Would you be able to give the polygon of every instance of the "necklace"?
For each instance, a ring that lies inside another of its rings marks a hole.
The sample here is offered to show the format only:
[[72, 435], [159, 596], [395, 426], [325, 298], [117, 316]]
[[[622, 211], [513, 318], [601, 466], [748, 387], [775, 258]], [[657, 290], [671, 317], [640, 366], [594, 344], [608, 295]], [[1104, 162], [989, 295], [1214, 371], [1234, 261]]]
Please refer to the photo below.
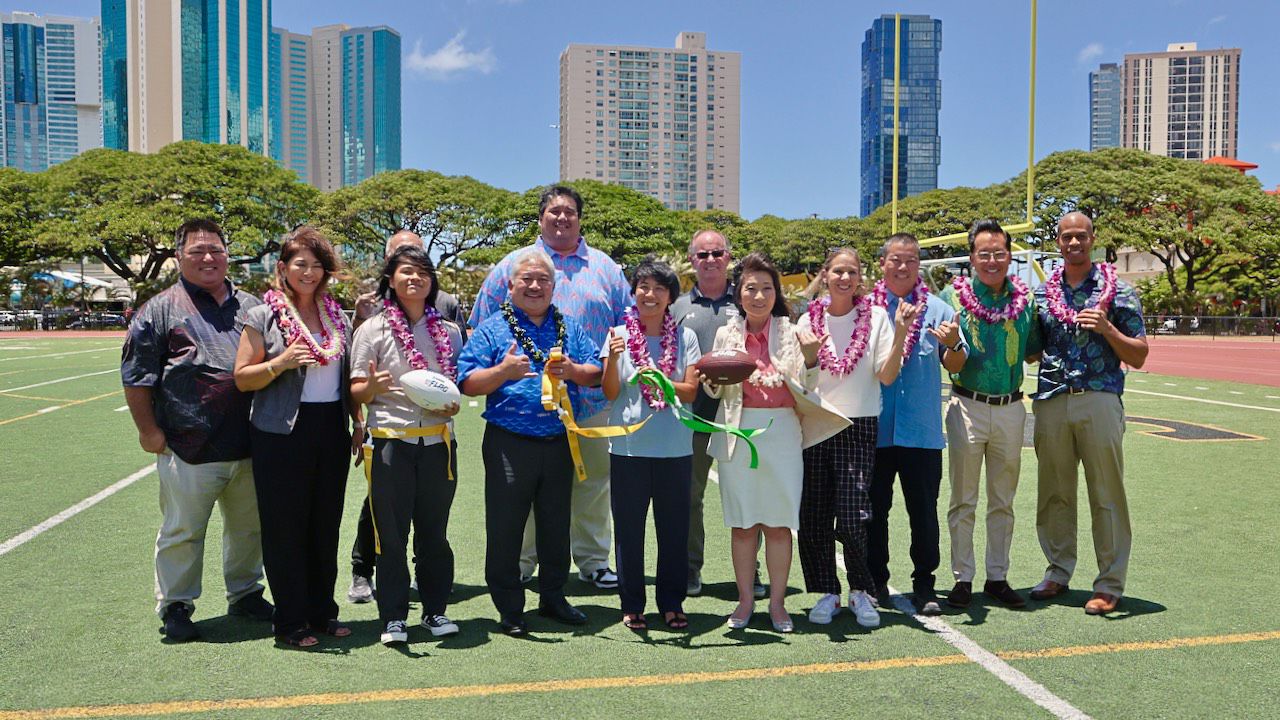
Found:
[[317, 342], [308, 329], [286, 293], [271, 288], [262, 296], [274, 313], [287, 345], [292, 345], [300, 339], [306, 344], [315, 360], [322, 365], [327, 365], [332, 359], [343, 355], [345, 340], [342, 329], [345, 325], [345, 319], [336, 300], [326, 293], [323, 296], [324, 312], [320, 313], [321, 325], [321, 340]]
[[[1063, 290], [1063, 267], [1059, 266], [1049, 277], [1045, 286], [1045, 296], [1049, 311], [1057, 319], [1065, 324], [1076, 324], [1078, 311], [1065, 301]], [[1081, 309], [1098, 308], [1106, 309], [1115, 297], [1117, 289], [1117, 279], [1114, 267], [1108, 263], [1096, 264], [1102, 283]]]
[[1007, 280], [1011, 287], [1011, 297], [1003, 307], [997, 310], [984, 305], [975, 294], [972, 282], [965, 278], [958, 277], [953, 280], [952, 285], [963, 308], [973, 316], [988, 324], [996, 324], [1016, 319], [1022, 314], [1029, 302], [1030, 292], [1025, 283], [1020, 278], [1009, 276]]
[[[858, 315], [853, 327], [849, 342], [841, 358], [837, 359], [828, 344], [824, 342], [819, 349], [818, 358], [820, 367], [833, 375], [842, 376], [849, 374], [867, 351], [870, 332], [872, 303], [868, 296], [862, 295], [855, 299], [854, 310]], [[809, 302], [808, 311], [811, 330], [819, 338], [826, 334], [826, 316], [830, 303], [830, 296]]]
[[[904, 362], [908, 361], [921, 335], [925, 312], [921, 311], [916, 317], [904, 342], [902, 355]], [[918, 278], [909, 298], [903, 298], [902, 302], [909, 302], [915, 306], [925, 302], [929, 294], [928, 288], [922, 278]], [[888, 291], [883, 279], [876, 283], [873, 293], [873, 304], [887, 309], [888, 303], [887, 295]]]
[[[649, 349], [646, 335], [635, 307], [630, 307], [624, 314], [624, 321], [627, 332], [627, 345], [632, 363], [638, 370], [655, 366]], [[660, 339], [661, 355], [655, 367], [668, 377], [672, 377], [676, 367], [676, 325], [672, 315], [668, 309], [664, 314]], [[668, 405], [658, 390], [647, 384], [641, 384], [642, 395], [653, 410], [663, 410]]]
[[[397, 303], [384, 299], [383, 308], [386, 321], [401, 351], [414, 370], [429, 370], [428, 362], [416, 346], [416, 342], [405, 315]], [[451, 380], [456, 380], [457, 370], [453, 362], [452, 344], [442, 317], [436, 309], [428, 307], [425, 312], [426, 324], [428, 334], [432, 339], [436, 357], [441, 373]]]
[[[517, 321], [512, 304], [508, 301], [501, 304], [500, 309], [513, 337], [524, 351], [526, 355], [536, 362], [545, 363], [547, 359], [547, 354], [538, 348]], [[563, 317], [559, 309], [552, 305], [550, 309], [556, 328], [557, 336], [555, 346], [563, 349], [567, 341], [567, 333]]]

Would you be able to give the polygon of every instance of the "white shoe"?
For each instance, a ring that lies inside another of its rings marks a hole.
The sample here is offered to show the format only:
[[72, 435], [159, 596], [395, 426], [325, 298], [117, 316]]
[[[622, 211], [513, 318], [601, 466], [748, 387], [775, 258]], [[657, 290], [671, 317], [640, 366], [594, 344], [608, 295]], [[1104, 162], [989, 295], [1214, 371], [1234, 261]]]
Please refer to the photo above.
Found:
[[400, 619], [387, 622], [385, 630], [380, 639], [381, 643], [388, 646], [407, 642], [408, 637], [406, 623]]
[[352, 579], [347, 595], [349, 602], [358, 604], [370, 602], [374, 596], [373, 589], [370, 578], [353, 574]]
[[858, 624], [868, 628], [874, 628], [880, 626], [880, 616], [869, 595], [865, 591], [855, 590], [849, 593], [848, 602]]
[[840, 599], [838, 595], [834, 594], [824, 594], [817, 603], [811, 610], [808, 617], [810, 622], [815, 624], [822, 625], [830, 624], [835, 613], [839, 612], [840, 606]]
[[607, 566], [596, 570], [590, 573], [583, 572], [579, 572], [579, 578], [584, 582], [590, 583], [601, 589], [615, 589], [619, 586], [619, 581], [615, 572]]
[[439, 614], [437, 615], [430, 615], [423, 617], [421, 624], [424, 628], [428, 629], [434, 637], [441, 637], [459, 633], [459, 627], [445, 615]]

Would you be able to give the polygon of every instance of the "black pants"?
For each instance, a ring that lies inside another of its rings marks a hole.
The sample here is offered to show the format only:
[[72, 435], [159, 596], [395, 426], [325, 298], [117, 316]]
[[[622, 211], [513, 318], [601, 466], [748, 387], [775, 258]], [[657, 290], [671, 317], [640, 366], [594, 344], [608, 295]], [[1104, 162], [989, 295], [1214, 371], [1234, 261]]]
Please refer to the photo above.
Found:
[[875, 586], [867, 566], [867, 526], [872, 514], [870, 495], [875, 457], [878, 417], [851, 418], [852, 424], [834, 436], [812, 447], [803, 450], [804, 474], [798, 533], [798, 549], [807, 591], [826, 594], [840, 594], [841, 589], [836, 570], [835, 555], [836, 539], [841, 543], [850, 589], [875, 593]]
[[889, 561], [888, 518], [893, 498], [893, 486], [895, 475], [900, 479], [910, 526], [910, 554], [913, 565], [912, 583], [914, 593], [933, 593], [935, 576], [940, 560], [937, 502], [942, 473], [942, 450], [892, 446], [877, 449], [871, 490], [872, 516], [869, 526], [868, 563], [873, 579], [882, 587], [886, 586], [890, 576], [888, 566]]
[[285, 435], [252, 429], [251, 454], [262, 533], [264, 565], [275, 603], [273, 625], [275, 634], [284, 636], [310, 625], [323, 627], [338, 616], [338, 607], [333, 598], [337, 572], [337, 548], [348, 470], [350, 439], [341, 403], [301, 403], [292, 434]]
[[649, 506], [652, 501], [658, 551], [655, 593], [659, 612], [681, 612], [686, 593], [689, 568], [688, 542], [690, 515], [692, 457], [657, 458], [611, 455], [610, 488], [622, 613], [643, 613], [646, 599], [644, 554], [646, 523]]
[[371, 495], [373, 524], [381, 550], [375, 557], [379, 588], [376, 596], [380, 621], [407, 620], [409, 600], [409, 571], [406, 555], [411, 522], [414, 529], [414, 571], [424, 616], [444, 614], [454, 578], [454, 555], [447, 538], [448, 520], [457, 482], [448, 478], [448, 469], [453, 466], [456, 478], [456, 444], [448, 448], [442, 443], [424, 445], [393, 439], [374, 438]]
[[574, 468], [566, 436], [545, 439], [523, 436], [488, 423], [482, 443], [482, 454], [485, 470], [486, 555], [485, 578], [495, 606], [502, 618], [515, 620], [523, 612], [524, 596], [519, 565], [524, 530], [531, 508], [535, 519], [535, 540], [540, 569], [538, 575], [539, 591], [543, 602], [562, 598], [568, 575], [570, 557], [569, 524]]
[[352, 575], [372, 578], [376, 565], [376, 555], [374, 534], [369, 502], [366, 497], [366, 501], [362, 503], [356, 531], [356, 535], [351, 552]]

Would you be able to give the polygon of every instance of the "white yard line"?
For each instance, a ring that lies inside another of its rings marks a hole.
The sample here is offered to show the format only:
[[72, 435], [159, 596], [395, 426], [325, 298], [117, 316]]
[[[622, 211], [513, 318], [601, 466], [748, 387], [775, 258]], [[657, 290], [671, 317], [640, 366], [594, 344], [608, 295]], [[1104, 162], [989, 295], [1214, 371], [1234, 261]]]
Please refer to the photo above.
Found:
[[1126, 392], [1195, 402], [1218, 405], [1242, 409], [1246, 409], [1257, 410], [1280, 413], [1280, 408], [1240, 404], [1203, 398], [1199, 398], [1156, 392], [1128, 389]]
[[[50, 358], [89, 353], [100, 353], [110, 348], [96, 348], [86, 350], [72, 351], [48, 354], [17, 357], [10, 357], [0, 358], [0, 362], [16, 361], [34, 359]], [[0, 347], [0, 349], [8, 350], [19, 349], [14, 347], [6, 348]], [[23, 349], [38, 349], [36, 348], [20, 348]]]
[[153, 472], [157, 469], [153, 463], [122, 479], [92, 496], [83, 500], [0, 544], [0, 557], [80, 513], [88, 509]]
[[128, 410], [128, 405], [124, 405], [115, 409], [114, 412], [123, 412]]
[[61, 408], [63, 406], [51, 406], [38, 410], [36, 414], [44, 414], [50, 412], [55, 411]]
[[12, 388], [0, 389], [0, 393], [8, 393], [21, 391], [84, 378], [119, 372], [119, 368], [113, 368], [107, 370], [68, 377]]

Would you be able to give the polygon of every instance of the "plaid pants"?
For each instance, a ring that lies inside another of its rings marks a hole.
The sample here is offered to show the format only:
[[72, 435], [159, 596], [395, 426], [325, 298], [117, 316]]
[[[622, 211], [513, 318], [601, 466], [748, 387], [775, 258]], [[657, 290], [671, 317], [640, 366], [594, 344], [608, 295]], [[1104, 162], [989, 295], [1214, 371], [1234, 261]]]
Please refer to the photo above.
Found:
[[871, 518], [870, 490], [876, 448], [878, 417], [852, 418], [852, 425], [831, 438], [803, 451], [804, 475], [798, 535], [799, 554], [807, 592], [839, 594], [841, 590], [835, 563], [835, 540], [841, 541], [850, 588], [874, 593], [875, 586], [867, 565], [867, 523]]

